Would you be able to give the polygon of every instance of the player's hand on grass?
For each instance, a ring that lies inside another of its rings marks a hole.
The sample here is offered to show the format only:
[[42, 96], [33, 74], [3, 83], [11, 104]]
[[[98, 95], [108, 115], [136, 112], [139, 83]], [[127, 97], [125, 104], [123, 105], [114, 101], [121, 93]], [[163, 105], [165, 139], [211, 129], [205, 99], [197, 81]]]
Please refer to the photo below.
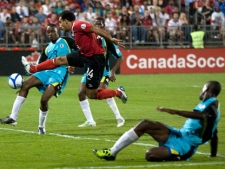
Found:
[[166, 112], [170, 114], [177, 114], [179, 111], [167, 108], [162, 107], [158, 107], [155, 109], [161, 112]]
[[173, 110], [172, 112], [171, 109], [166, 108], [162, 107], [157, 107], [156, 111], [157, 110], [161, 112], [166, 112], [172, 114], [174, 114]]
[[165, 108], [163, 107], [158, 107], [155, 109], [161, 112], [164, 112], [165, 110]]

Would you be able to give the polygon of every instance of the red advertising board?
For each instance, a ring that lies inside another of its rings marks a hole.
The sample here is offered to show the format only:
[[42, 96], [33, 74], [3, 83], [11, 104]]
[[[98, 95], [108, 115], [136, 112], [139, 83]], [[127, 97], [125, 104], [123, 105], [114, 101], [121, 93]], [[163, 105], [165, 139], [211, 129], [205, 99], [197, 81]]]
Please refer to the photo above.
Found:
[[166, 73], [206, 73], [221, 72], [225, 72], [225, 49], [221, 48], [215, 49], [159, 49], [153, 50], [155, 49], [145, 50], [121, 50], [124, 56], [124, 60], [120, 68], [120, 74], [143, 74]]

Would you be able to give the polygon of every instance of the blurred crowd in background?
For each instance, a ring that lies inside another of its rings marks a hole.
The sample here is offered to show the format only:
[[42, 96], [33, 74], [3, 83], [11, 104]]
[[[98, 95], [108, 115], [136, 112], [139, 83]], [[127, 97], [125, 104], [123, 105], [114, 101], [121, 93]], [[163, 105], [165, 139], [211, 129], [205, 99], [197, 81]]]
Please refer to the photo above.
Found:
[[[194, 24], [197, 24], [201, 26], [200, 28], [211, 33], [207, 38], [219, 38], [223, 42], [225, 35], [225, 20], [224, 22], [225, 7], [224, 0], [0, 0], [0, 44], [10, 46], [27, 46], [38, 47], [48, 42], [45, 33], [46, 26], [50, 23], [58, 25], [58, 16], [62, 11], [67, 10], [72, 11], [78, 20], [94, 23], [95, 18], [102, 17], [105, 19], [105, 27], [112, 36], [123, 40], [125, 44], [131, 43], [135, 45], [139, 45], [151, 43], [156, 46], [162, 45], [162, 42], [170, 42], [178, 45], [182, 45], [189, 42], [190, 33]], [[60, 30], [60, 36], [69, 36], [71, 35]]]

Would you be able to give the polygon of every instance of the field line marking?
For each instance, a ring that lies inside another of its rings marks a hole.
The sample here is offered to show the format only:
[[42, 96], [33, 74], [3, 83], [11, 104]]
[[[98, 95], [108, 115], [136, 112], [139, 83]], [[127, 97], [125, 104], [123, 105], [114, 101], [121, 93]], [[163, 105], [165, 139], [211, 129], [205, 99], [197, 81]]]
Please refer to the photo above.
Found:
[[[77, 136], [77, 137], [69, 135], [65, 135], [54, 133], [49, 133], [46, 135], [50, 135], [60, 137], [75, 139], [91, 140], [100, 141], [113, 142], [115, 143], [116, 141], [108, 139], [91, 138], [87, 137], [81, 137]], [[13, 131], [25, 133], [38, 134], [38, 132], [23, 130], [19, 130], [8, 128], [0, 128], [0, 130]], [[139, 143], [133, 143], [133, 145], [145, 146], [149, 146], [152, 147], [157, 146], [153, 144]], [[210, 155], [208, 154], [210, 153], [205, 153], [197, 151], [196, 154]], [[216, 156], [225, 158], [225, 156], [223, 155], [219, 155], [219, 154]]]
[[62, 168], [54, 168], [57, 169], [111, 169], [126, 168], [124, 169], [129, 168], [147, 168], [164, 167], [171, 167], [171, 166], [175, 167], [192, 166], [196, 166], [213, 165], [218, 165], [225, 164], [225, 162], [221, 162], [205, 163], [189, 163], [175, 164], [171, 164], [169, 161], [167, 164], [163, 163], [159, 164], [152, 164], [152, 163], [149, 165], [140, 165], [124, 166], [105, 166], [93, 167], [89, 166], [91, 167], [86, 167], [70, 168], [66, 167]]
[[[137, 165], [133, 166], [135, 165], [129, 166], [107, 166], [91, 167], [87, 167], [71, 168], [60, 168], [63, 169], [110, 169], [127, 168], [147, 168], [164, 167], [172, 167], [170, 166], [176, 167], [191, 166], [195, 166], [212, 165], [218, 165], [225, 164], [225, 162], [221, 162], [205, 163], [188, 163], [176, 164], [172, 164], [169, 162], [166, 164], [162, 164], [164, 163], [158, 164], [152, 164], [152, 163], [149, 165]], [[54, 168], [57, 169], [61, 169], [59, 168]]]

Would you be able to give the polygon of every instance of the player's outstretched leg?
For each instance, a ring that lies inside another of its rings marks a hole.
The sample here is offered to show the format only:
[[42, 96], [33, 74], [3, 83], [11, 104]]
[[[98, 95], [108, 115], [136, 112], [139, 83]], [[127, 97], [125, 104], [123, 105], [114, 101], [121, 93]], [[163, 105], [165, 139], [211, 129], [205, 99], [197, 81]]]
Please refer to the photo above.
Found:
[[95, 155], [99, 158], [107, 160], [115, 160], [118, 153], [123, 149], [129, 145], [133, 143], [139, 139], [139, 137], [135, 131], [134, 132], [134, 128], [131, 128], [131, 129], [123, 134], [110, 149], [96, 150], [95, 148], [93, 151], [94, 155]]
[[120, 127], [124, 125], [125, 121], [123, 117], [121, 115], [118, 108], [116, 103], [114, 99], [115, 98], [107, 98], [106, 101], [113, 113], [116, 119], [117, 123], [117, 127]]
[[57, 67], [58, 65], [56, 63], [57, 58], [52, 59], [48, 60], [45, 61], [37, 65], [30, 65], [27, 61], [27, 59], [23, 56], [22, 55], [21, 61], [24, 66], [26, 71], [28, 72], [26, 73], [32, 74], [38, 72], [38, 71], [47, 70], [53, 69]]
[[[126, 103], [128, 99], [127, 94], [126, 96], [125, 89], [121, 86], [119, 86], [116, 90], [112, 90], [101, 88], [100, 87], [97, 91], [97, 99], [99, 100], [115, 97], [117, 97], [122, 100], [123, 103]], [[89, 98], [91, 97], [87, 95]]]

